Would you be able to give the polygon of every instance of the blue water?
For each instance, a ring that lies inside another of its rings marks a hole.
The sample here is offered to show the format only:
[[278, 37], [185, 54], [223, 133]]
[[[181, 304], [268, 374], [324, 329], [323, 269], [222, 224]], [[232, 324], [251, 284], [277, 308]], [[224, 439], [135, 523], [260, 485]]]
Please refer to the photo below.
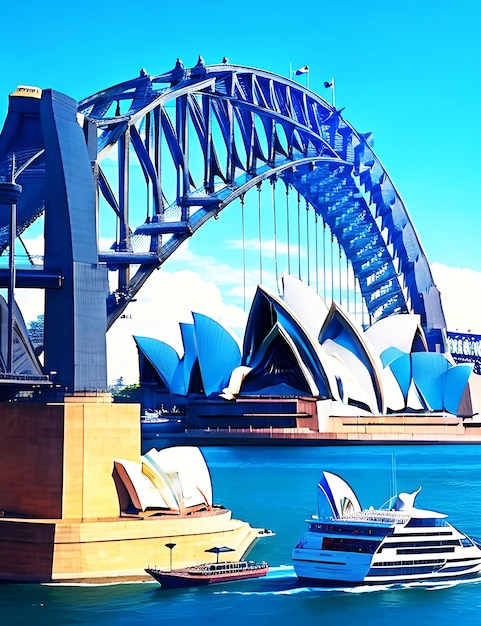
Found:
[[207, 619], [209, 624], [248, 625], [318, 625], [354, 622], [358, 624], [403, 626], [460, 624], [466, 626], [481, 625], [481, 578], [468, 582], [430, 587], [318, 589], [299, 586], [290, 562], [291, 549], [305, 529], [305, 519], [315, 512], [317, 479], [322, 468], [341, 474], [353, 486], [363, 506], [382, 504], [392, 494], [392, 459], [394, 454], [398, 491], [411, 491], [422, 486], [417, 502], [418, 506], [448, 512], [450, 521], [466, 533], [481, 537], [481, 447], [474, 445], [437, 445], [432, 446], [396, 446], [296, 447], [242, 447], [202, 448], [211, 471], [214, 488], [214, 500], [232, 509], [236, 517], [247, 520], [253, 525], [272, 529], [277, 536], [261, 540], [250, 554], [253, 559], [266, 559], [272, 568], [266, 578], [214, 586], [210, 588], [164, 591], [155, 583], [103, 585], [99, 586], [0, 585], [0, 626], [33, 624], [37, 626], [78, 625], [98, 626], [196, 624]]

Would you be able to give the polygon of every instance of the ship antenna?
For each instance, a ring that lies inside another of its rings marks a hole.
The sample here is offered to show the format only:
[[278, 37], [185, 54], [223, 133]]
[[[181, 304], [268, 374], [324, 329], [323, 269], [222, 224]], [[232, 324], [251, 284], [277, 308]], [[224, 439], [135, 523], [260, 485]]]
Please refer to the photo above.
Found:
[[396, 469], [396, 465], [395, 456], [396, 455], [392, 454], [391, 465], [392, 479], [391, 477], [392, 483], [392, 497], [395, 497], [397, 494], [397, 486]]

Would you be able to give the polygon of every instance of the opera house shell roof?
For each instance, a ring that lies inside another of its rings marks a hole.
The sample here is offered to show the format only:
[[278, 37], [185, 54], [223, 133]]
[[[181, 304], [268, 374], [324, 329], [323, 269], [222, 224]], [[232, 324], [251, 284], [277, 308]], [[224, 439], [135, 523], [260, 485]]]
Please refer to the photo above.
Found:
[[139, 351], [140, 383], [155, 383], [170, 394], [187, 397], [222, 398], [233, 401], [237, 398], [262, 397], [270, 398], [311, 397], [325, 404], [329, 415], [382, 415], [411, 412], [439, 412], [467, 416], [473, 413], [469, 388], [469, 381], [473, 368], [472, 364], [455, 364], [450, 354], [430, 352], [417, 314], [394, 314], [363, 328], [335, 302], [329, 305], [310, 287], [291, 275], [283, 275], [283, 295], [276, 295], [259, 285], [249, 312], [242, 348], [232, 333], [212, 318], [193, 312], [193, 324], [180, 324], [184, 352], [181, 356], [169, 345], [156, 339], [134, 336]]
[[148, 509], [183, 514], [197, 510], [210, 510], [212, 506], [212, 485], [209, 470], [201, 452], [197, 447], [177, 446], [158, 450], [153, 448], [143, 455], [140, 463], [125, 459], [114, 459], [115, 472], [118, 476], [117, 487], [121, 496], [121, 508], [125, 511], [140, 511], [144, 512]]

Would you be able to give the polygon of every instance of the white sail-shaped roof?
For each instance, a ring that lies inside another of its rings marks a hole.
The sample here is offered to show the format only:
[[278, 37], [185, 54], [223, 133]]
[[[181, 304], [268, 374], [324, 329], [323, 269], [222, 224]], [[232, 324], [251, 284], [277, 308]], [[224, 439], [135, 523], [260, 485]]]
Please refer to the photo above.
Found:
[[332, 371], [336, 372], [336, 378], [338, 381], [338, 388], [341, 399], [344, 404], [353, 404], [359, 407], [361, 405], [372, 413], [377, 412], [377, 400], [374, 392], [370, 375], [364, 365], [350, 352], [334, 342], [328, 339], [323, 346], [330, 358], [328, 361]]
[[315, 337], [302, 323], [297, 317], [295, 312], [281, 299], [263, 287], [259, 285], [251, 308], [244, 338], [244, 344], [243, 357], [246, 365], [251, 365], [251, 360], [255, 358], [255, 354], [271, 331], [277, 322], [282, 329], [284, 333], [289, 336], [296, 346], [303, 363], [308, 369], [322, 397], [338, 398], [337, 386], [334, 374], [327, 365], [328, 358], [324, 350]]
[[[127, 492], [132, 506], [139, 511], [144, 512], [148, 509], [166, 509], [172, 513], [184, 513], [193, 510], [211, 508], [213, 499], [211, 477], [205, 460], [199, 448], [188, 446], [177, 446], [160, 450], [153, 448], [141, 457], [140, 463], [124, 459], [114, 459], [114, 466], [116, 474]], [[123, 502], [126, 508], [128, 503]]]
[[343, 479], [337, 475], [327, 471], [323, 471], [318, 484], [318, 514], [320, 518], [329, 517], [340, 518], [347, 514], [361, 511], [361, 506], [354, 492], [348, 483]]
[[282, 274], [283, 293], [282, 299], [295, 313], [297, 317], [307, 329], [311, 332], [314, 337], [318, 337], [323, 324], [329, 312], [329, 307], [319, 294], [308, 285], [297, 278], [289, 274]]
[[385, 367], [380, 370], [383, 390], [385, 407], [387, 411], [395, 412], [399, 412], [404, 410], [406, 406], [406, 402], [401, 388], [397, 380], [392, 371], [389, 367]]
[[319, 341], [328, 354], [338, 353], [366, 393], [369, 399], [368, 405], [373, 413], [384, 412], [384, 401], [381, 377], [382, 364], [370, 342], [364, 334], [361, 326], [349, 317], [334, 301], [319, 335]]
[[414, 382], [412, 380], [408, 390], [406, 401], [406, 408], [410, 410], [417, 411], [426, 411], [428, 408], [423, 402]]
[[180, 480], [176, 471], [172, 472], [166, 471], [157, 461], [156, 455], [152, 454], [155, 450], [154, 449], [142, 456], [142, 470], [162, 494], [170, 509], [179, 512], [183, 510], [183, 503], [182, 492], [180, 484]]
[[[334, 415], [370, 414], [377, 415], [403, 411], [445, 411], [455, 414], [469, 415], [472, 408], [469, 390], [470, 367], [460, 368], [449, 354], [430, 353], [419, 315], [397, 313], [383, 318], [365, 329], [334, 301], [328, 310], [326, 303], [312, 288], [293, 276], [283, 274], [283, 295], [273, 294], [259, 284], [250, 309], [241, 352], [233, 333], [208, 316], [193, 312], [194, 324], [180, 324], [185, 353], [182, 358], [159, 342], [155, 343], [145, 338], [136, 338], [140, 349], [171, 393], [186, 396], [220, 397], [231, 401], [240, 396], [295, 397], [309, 396], [330, 402]], [[145, 372], [153, 379], [152, 371], [149, 366]]]
[[404, 353], [409, 353], [412, 351], [416, 336], [419, 340], [420, 344], [424, 346], [424, 351], [428, 350], [427, 343], [423, 332], [419, 315], [415, 314], [396, 314], [380, 319], [364, 330], [366, 335], [375, 349], [378, 355], [382, 355], [383, 352], [389, 348], [396, 348]]
[[169, 505], [163, 497], [161, 493], [152, 482], [142, 471], [141, 464], [125, 459], [114, 459], [114, 466], [130, 497], [132, 503], [135, 508], [141, 511], [145, 511], [148, 509], [170, 509]]
[[198, 448], [189, 446], [174, 446], [176, 447], [165, 448], [160, 450], [152, 449], [148, 452], [150, 458], [155, 458], [157, 465], [161, 467], [166, 473], [173, 476], [177, 473], [180, 481], [180, 485], [183, 502], [185, 508], [198, 505], [204, 503], [210, 507], [212, 504], [212, 486], [210, 474], [205, 460], [201, 452]]

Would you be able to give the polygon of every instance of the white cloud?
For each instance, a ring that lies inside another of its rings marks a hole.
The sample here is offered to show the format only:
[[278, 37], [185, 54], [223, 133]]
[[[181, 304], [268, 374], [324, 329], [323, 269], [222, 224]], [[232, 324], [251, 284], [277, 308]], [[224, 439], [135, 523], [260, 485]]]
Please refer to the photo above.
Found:
[[481, 305], [481, 272], [470, 269], [450, 267], [437, 263], [432, 263], [431, 268], [436, 285], [440, 292], [448, 331], [472, 332], [481, 335], [481, 321], [480, 317]]
[[241, 239], [230, 239], [225, 242], [227, 247], [234, 250], [244, 250], [247, 252], [258, 252], [261, 247], [263, 256], [274, 258], [275, 254], [284, 256], [288, 254], [293, 258], [297, 257], [300, 249], [302, 255], [306, 256], [306, 251], [304, 247], [299, 248], [296, 244], [291, 242], [288, 247], [287, 242], [281, 240], [277, 241], [273, 239], [263, 239], [261, 245], [259, 238], [255, 238], [243, 240]]
[[136, 335], [152, 337], [169, 343], [182, 355], [182, 345], [179, 327], [179, 322], [192, 323], [191, 311], [205, 314], [217, 320], [225, 327], [230, 328], [240, 341], [247, 317], [241, 308], [226, 303], [219, 288], [213, 282], [205, 280], [200, 274], [189, 270], [171, 273], [161, 270], [152, 275], [137, 296], [137, 301], [128, 306], [123, 317], [117, 320], [107, 334], [108, 366], [108, 379], [110, 383], [122, 376], [126, 384], [138, 383], [138, 355], [132, 335]]

